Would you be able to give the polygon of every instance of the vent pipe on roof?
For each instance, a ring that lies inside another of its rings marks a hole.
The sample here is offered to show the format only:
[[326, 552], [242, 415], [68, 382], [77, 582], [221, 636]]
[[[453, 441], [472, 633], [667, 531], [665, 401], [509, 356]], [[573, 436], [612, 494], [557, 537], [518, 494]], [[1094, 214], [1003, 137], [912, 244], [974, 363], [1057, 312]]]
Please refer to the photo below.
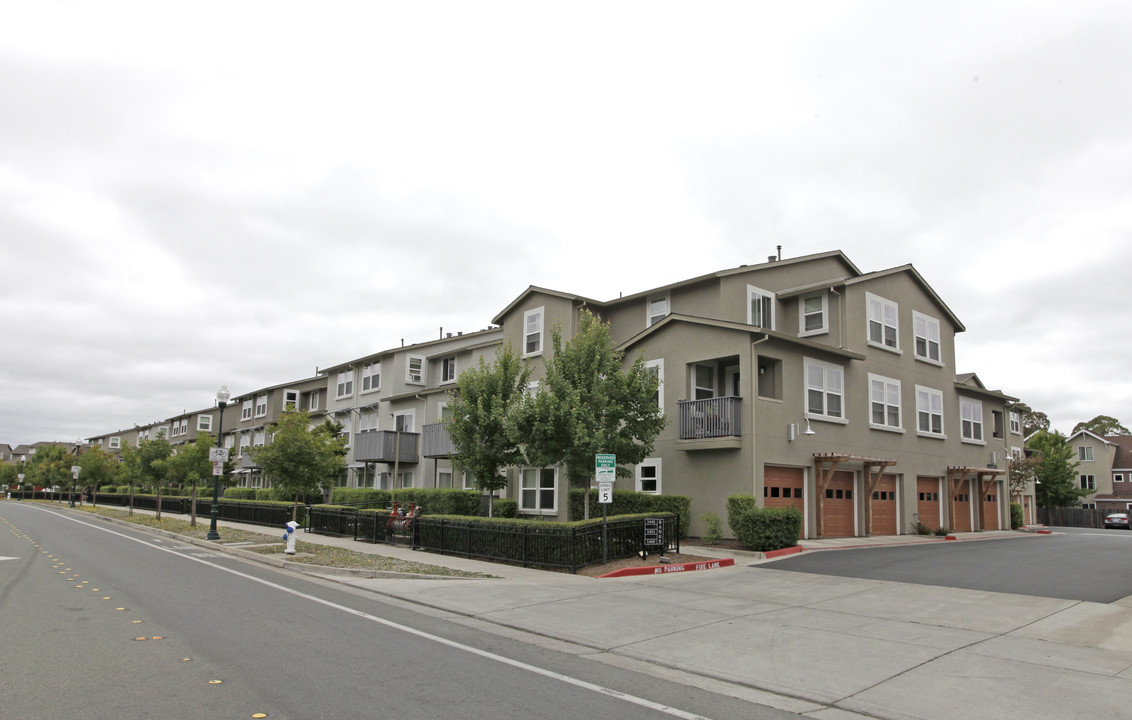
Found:
[[780, 260], [782, 259], [782, 248], [781, 244], [776, 246], [777, 254], [777, 259]]

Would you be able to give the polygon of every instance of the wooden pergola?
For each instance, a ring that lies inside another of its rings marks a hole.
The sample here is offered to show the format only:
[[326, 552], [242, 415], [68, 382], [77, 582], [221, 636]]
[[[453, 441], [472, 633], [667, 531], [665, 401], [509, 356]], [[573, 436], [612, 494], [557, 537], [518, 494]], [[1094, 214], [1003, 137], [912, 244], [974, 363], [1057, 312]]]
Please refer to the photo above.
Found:
[[[985, 504], [983, 500], [991, 486], [1001, 476], [1006, 474], [1007, 470], [981, 467], [949, 466], [947, 470], [948, 502], [948, 517], [953, 529], [955, 524], [955, 505], [957, 497], [964, 481], [970, 479], [976, 484], [971, 493], [975, 498], [972, 502], [977, 502], [978, 512], [978, 528], [972, 528], [972, 531], [981, 531], [986, 528], [985, 511]], [[978, 493], [973, 492], [977, 489]]]
[[817, 537], [824, 537], [824, 503], [826, 491], [839, 465], [847, 462], [862, 463], [866, 477], [866, 490], [864, 494], [865, 528], [865, 536], [870, 536], [872, 531], [872, 496], [885, 469], [896, 464], [896, 460], [835, 453], [814, 453], [814, 459], [817, 471], [816, 482], [817, 518]]

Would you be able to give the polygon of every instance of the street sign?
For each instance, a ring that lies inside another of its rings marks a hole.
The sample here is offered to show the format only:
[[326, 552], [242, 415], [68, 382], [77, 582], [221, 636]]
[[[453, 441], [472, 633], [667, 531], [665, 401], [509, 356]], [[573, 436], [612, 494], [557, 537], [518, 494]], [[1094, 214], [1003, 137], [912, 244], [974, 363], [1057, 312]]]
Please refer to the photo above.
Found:
[[616, 456], [613, 454], [596, 454], [595, 461], [596, 479], [599, 485], [604, 482], [611, 483], [615, 482], [616, 464]]
[[216, 476], [221, 476], [223, 473], [223, 461], [215, 461], [212, 463], [213, 467], [212, 475]]
[[81, 466], [76, 465], [71, 467], [71, 471], [74, 475], [78, 475], [81, 470]]
[[228, 448], [212, 447], [209, 454], [209, 460], [214, 463], [219, 462], [227, 462], [229, 453]]
[[644, 546], [664, 546], [664, 520], [660, 518], [649, 518], [644, 520]]
[[598, 502], [606, 504], [612, 503], [612, 497], [613, 483], [607, 482], [599, 482], [598, 487], [599, 487]]

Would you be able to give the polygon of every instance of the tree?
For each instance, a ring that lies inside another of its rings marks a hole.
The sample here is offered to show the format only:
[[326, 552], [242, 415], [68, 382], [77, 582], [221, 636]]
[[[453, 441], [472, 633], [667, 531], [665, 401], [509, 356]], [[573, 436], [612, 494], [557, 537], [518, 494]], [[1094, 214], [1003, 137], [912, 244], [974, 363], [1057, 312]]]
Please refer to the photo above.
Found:
[[[563, 347], [560, 327], [552, 330], [552, 354], [546, 361], [544, 380], [538, 392], [524, 399], [516, 412], [513, 429], [524, 443], [524, 455], [528, 464], [543, 467], [556, 464], [565, 465], [571, 486], [587, 487], [595, 472], [595, 456], [600, 453], [616, 454], [619, 475], [628, 476], [630, 472], [621, 464], [638, 464], [651, 453], [655, 439], [667, 421], [657, 404], [658, 378], [646, 367], [643, 355], [638, 355], [629, 370], [623, 369], [624, 355], [612, 346], [608, 326], [584, 308], [580, 313], [577, 334]], [[585, 518], [589, 517], [589, 492], [585, 496]]]
[[119, 462], [115, 456], [105, 451], [100, 446], [96, 445], [85, 449], [75, 460], [74, 465], [81, 467], [78, 481], [85, 487], [91, 487], [93, 495], [92, 500], [96, 503], [98, 489], [114, 480], [119, 472]]
[[1024, 437], [1028, 437], [1034, 433], [1043, 430], [1048, 430], [1050, 426], [1050, 422], [1048, 416], [1043, 412], [1033, 410], [1021, 404], [1018, 408], [1022, 409], [1021, 420]]
[[205, 432], [198, 435], [193, 444], [181, 446], [176, 454], [168, 458], [165, 462], [166, 479], [173, 484], [190, 484], [192, 488], [191, 514], [190, 525], [196, 527], [196, 511], [197, 485], [212, 476], [212, 464], [209, 459], [210, 451], [215, 445], [215, 438], [209, 433]]
[[332, 422], [310, 428], [310, 414], [304, 410], [287, 409], [270, 429], [273, 435], [272, 443], [252, 450], [252, 456], [280, 493], [294, 497], [293, 521], [296, 517], [299, 498], [332, 486], [334, 478], [345, 468], [345, 440]]
[[71, 468], [75, 463], [75, 455], [63, 445], [39, 446], [34, 454], [30, 456], [25, 472], [25, 484], [33, 487], [51, 488], [70, 487], [72, 479]]
[[18, 482], [18, 478], [19, 470], [17, 466], [5, 463], [0, 463], [0, 485], [5, 491], [9, 489]]
[[124, 443], [121, 448], [121, 461], [119, 465], [119, 484], [126, 484], [129, 488], [129, 514], [133, 515], [133, 504], [134, 488], [142, 485], [143, 482], [139, 456], [136, 448]]
[[1036, 457], [1011, 457], [1008, 464], [1009, 472], [1009, 489], [1011, 502], [1017, 502], [1026, 490], [1029, 484], [1035, 480], [1038, 461]]
[[489, 366], [481, 356], [478, 367], [469, 369], [460, 374], [451, 407], [452, 415], [445, 425], [456, 453], [452, 457], [453, 468], [458, 472], [471, 472], [477, 491], [489, 493], [489, 517], [493, 514], [492, 492], [506, 487], [507, 480], [500, 472], [508, 466], [519, 464], [523, 458], [520, 444], [510, 430], [512, 416], [524, 396], [530, 373], [530, 368], [515, 355], [509, 342], [497, 350], [495, 361]]
[[139, 484], [153, 492], [157, 496], [155, 517], [160, 521], [162, 492], [167, 483], [167, 460], [173, 455], [173, 448], [166, 438], [164, 431], [159, 431], [154, 439], [146, 438], [140, 441], [137, 448], [137, 457], [139, 477]]
[[1036, 494], [1038, 504], [1046, 508], [1075, 506], [1092, 491], [1080, 487], [1075, 471], [1078, 466], [1073, 448], [1062, 433], [1042, 430], [1031, 438], [1027, 445], [1036, 455], [1035, 477], [1037, 481]]
[[1132, 435], [1132, 433], [1115, 418], [1107, 415], [1098, 415], [1091, 420], [1079, 423], [1073, 428], [1072, 435], [1082, 430], [1086, 430], [1101, 437], [1105, 437], [1123, 435]]

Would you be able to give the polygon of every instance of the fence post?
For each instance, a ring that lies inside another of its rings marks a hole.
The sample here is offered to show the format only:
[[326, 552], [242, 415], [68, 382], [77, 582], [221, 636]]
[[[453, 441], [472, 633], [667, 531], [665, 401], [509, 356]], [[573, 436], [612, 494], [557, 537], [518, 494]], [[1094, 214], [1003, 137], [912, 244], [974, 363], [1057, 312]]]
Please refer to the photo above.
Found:
[[577, 564], [576, 552], [577, 532], [577, 528], [572, 526], [571, 530], [570, 553], [571, 572], [576, 574]]

